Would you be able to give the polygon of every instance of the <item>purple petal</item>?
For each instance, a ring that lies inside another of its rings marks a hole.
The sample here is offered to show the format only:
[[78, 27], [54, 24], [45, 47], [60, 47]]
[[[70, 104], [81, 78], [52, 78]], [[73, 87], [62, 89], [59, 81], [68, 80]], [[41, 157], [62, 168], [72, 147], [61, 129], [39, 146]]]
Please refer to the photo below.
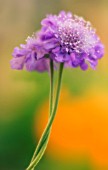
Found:
[[35, 71], [42, 72], [50, 70], [49, 69], [49, 60], [48, 59], [44, 59], [36, 60], [33, 58], [29, 60], [26, 62], [26, 69], [29, 71]]
[[26, 54], [26, 50], [24, 49], [20, 49], [19, 47], [15, 47], [17, 48], [14, 48], [14, 50], [12, 54], [13, 57], [21, 57], [25, 55]]
[[86, 70], [88, 69], [88, 65], [89, 64], [85, 63], [85, 61], [84, 61], [80, 63], [80, 68], [85, 71]]
[[102, 58], [102, 57], [104, 53], [104, 49], [103, 45], [97, 45], [95, 48], [95, 54], [99, 59]]
[[17, 58], [13, 58], [10, 62], [11, 66], [12, 69], [21, 70], [23, 69], [24, 65], [24, 63], [25, 57], [15, 57]]

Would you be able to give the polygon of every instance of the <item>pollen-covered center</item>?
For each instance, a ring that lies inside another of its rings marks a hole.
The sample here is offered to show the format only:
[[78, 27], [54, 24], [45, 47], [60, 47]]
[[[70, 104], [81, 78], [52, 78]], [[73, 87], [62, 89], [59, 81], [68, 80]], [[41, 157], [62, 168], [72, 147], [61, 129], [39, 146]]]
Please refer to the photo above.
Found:
[[94, 31], [92, 30], [90, 30], [90, 25], [88, 23], [81, 19], [78, 20], [78, 17], [77, 19], [73, 18], [75, 19], [70, 18], [72, 19], [68, 19], [61, 22], [60, 20], [58, 23], [57, 37], [59, 40], [61, 48], [62, 47], [68, 52], [75, 51], [79, 53], [83, 51], [86, 51], [93, 47], [96, 42], [94, 41], [93, 37]]

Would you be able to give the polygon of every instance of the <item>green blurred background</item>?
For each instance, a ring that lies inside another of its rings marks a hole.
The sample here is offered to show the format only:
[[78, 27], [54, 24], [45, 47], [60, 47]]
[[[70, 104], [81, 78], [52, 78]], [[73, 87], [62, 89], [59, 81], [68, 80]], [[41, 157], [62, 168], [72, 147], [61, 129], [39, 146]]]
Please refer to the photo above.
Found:
[[[101, 112], [106, 120], [106, 128], [102, 131], [106, 130], [105, 137], [103, 141], [99, 144], [99, 150], [102, 150], [102, 146], [104, 146], [105, 141], [105, 152], [103, 152], [103, 157], [105, 157], [106, 161], [99, 164], [100, 161], [92, 162], [92, 156], [90, 157], [86, 155], [82, 158], [82, 156], [80, 160], [78, 155], [75, 160], [71, 157], [65, 161], [60, 158], [56, 158], [53, 153], [46, 153], [42, 160], [38, 165], [37, 170], [104, 170], [108, 170], [108, 153], [106, 153], [108, 150], [108, 119], [107, 115], [108, 111], [108, 98], [105, 96], [108, 96], [108, 57], [107, 59], [108, 47], [108, 0], [0, 0], [0, 170], [24, 170], [27, 166], [30, 160], [34, 150], [37, 143], [37, 132], [34, 127], [38, 117], [40, 107], [42, 107], [45, 101], [48, 100], [49, 92], [49, 75], [46, 73], [42, 74], [36, 73], [31, 73], [24, 71], [15, 71], [11, 70], [9, 62], [12, 57], [11, 54], [15, 46], [19, 46], [20, 43], [24, 43], [24, 41], [29, 34], [31, 36], [33, 32], [34, 32], [40, 28], [40, 23], [41, 19], [45, 17], [46, 14], [51, 13], [57, 13], [61, 10], [71, 11], [72, 13], [83, 16], [86, 19], [92, 22], [93, 26], [96, 27], [98, 33], [102, 41], [105, 45], [105, 57], [100, 61], [96, 71], [90, 69], [86, 72], [84, 72], [79, 69], [70, 69], [64, 71], [63, 88], [67, 89], [72, 96], [73, 100], [80, 99], [81, 101], [85, 94], [90, 92], [94, 97], [94, 91], [99, 90], [95, 95], [96, 98], [98, 92], [98, 96], [102, 101], [104, 98], [103, 107], [106, 109]], [[37, 124], [41, 127], [41, 121]], [[89, 103], [87, 108], [92, 107]], [[97, 106], [98, 106], [98, 101], [96, 102]], [[100, 95], [104, 93], [106, 95]], [[67, 111], [66, 115], [67, 117], [68, 113]], [[86, 125], [84, 128], [86, 129]], [[96, 90], [89, 90], [94, 89]], [[80, 108], [79, 111], [80, 114]]]

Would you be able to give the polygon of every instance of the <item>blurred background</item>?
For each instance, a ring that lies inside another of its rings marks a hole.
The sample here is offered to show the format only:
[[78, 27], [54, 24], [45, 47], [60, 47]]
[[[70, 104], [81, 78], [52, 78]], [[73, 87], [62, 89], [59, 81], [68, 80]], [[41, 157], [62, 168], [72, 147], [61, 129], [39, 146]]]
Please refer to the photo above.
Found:
[[31, 36], [33, 32], [34, 32], [40, 28], [40, 21], [49, 13], [57, 13], [61, 10], [71, 11], [73, 13], [82, 16], [87, 20], [91, 21], [102, 41], [105, 45], [105, 56], [99, 61], [99, 65], [95, 71], [90, 69], [88, 71], [84, 72], [79, 69], [70, 69], [64, 70], [63, 83], [59, 107], [55, 121], [53, 125], [52, 133], [46, 153], [37, 167], [37, 170], [108, 170], [108, 60], [107, 56], [108, 52], [108, 0], [22, 0], [0, 0], [0, 170], [24, 170], [27, 166], [31, 158], [39, 138], [47, 121], [48, 113], [49, 81], [49, 75], [46, 73], [40, 74], [35, 72], [31, 73], [24, 71], [17, 71], [11, 70], [10, 65], [11, 54], [15, 46], [19, 46], [20, 43], [24, 43], [28, 35]]

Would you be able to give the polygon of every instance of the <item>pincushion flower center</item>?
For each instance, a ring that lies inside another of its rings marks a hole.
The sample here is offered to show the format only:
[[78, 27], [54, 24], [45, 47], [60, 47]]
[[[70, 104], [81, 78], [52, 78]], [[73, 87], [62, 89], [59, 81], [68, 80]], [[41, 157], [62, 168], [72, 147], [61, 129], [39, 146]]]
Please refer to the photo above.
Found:
[[63, 22], [59, 22], [58, 27], [58, 34], [57, 32], [58, 36], [60, 43], [60, 44], [63, 48], [64, 46], [67, 52], [70, 52], [70, 50], [77, 50], [77, 52], [81, 52], [80, 51], [82, 44], [82, 42], [80, 33], [78, 29], [78, 24], [73, 22], [71, 21], [73, 20], [68, 19], [70, 20], [67, 20]]
[[85, 22], [81, 19], [80, 18], [74, 19], [71, 18], [61, 21], [58, 22], [57, 37], [59, 40], [61, 48], [62, 46], [65, 50], [65, 51], [69, 52], [76, 51], [78, 53], [82, 53], [84, 51], [89, 52], [87, 51], [91, 49], [89, 48], [93, 48], [96, 42], [95, 38], [94, 40], [93, 38], [95, 31], [91, 29], [91, 27], [90, 23], [86, 22]]

